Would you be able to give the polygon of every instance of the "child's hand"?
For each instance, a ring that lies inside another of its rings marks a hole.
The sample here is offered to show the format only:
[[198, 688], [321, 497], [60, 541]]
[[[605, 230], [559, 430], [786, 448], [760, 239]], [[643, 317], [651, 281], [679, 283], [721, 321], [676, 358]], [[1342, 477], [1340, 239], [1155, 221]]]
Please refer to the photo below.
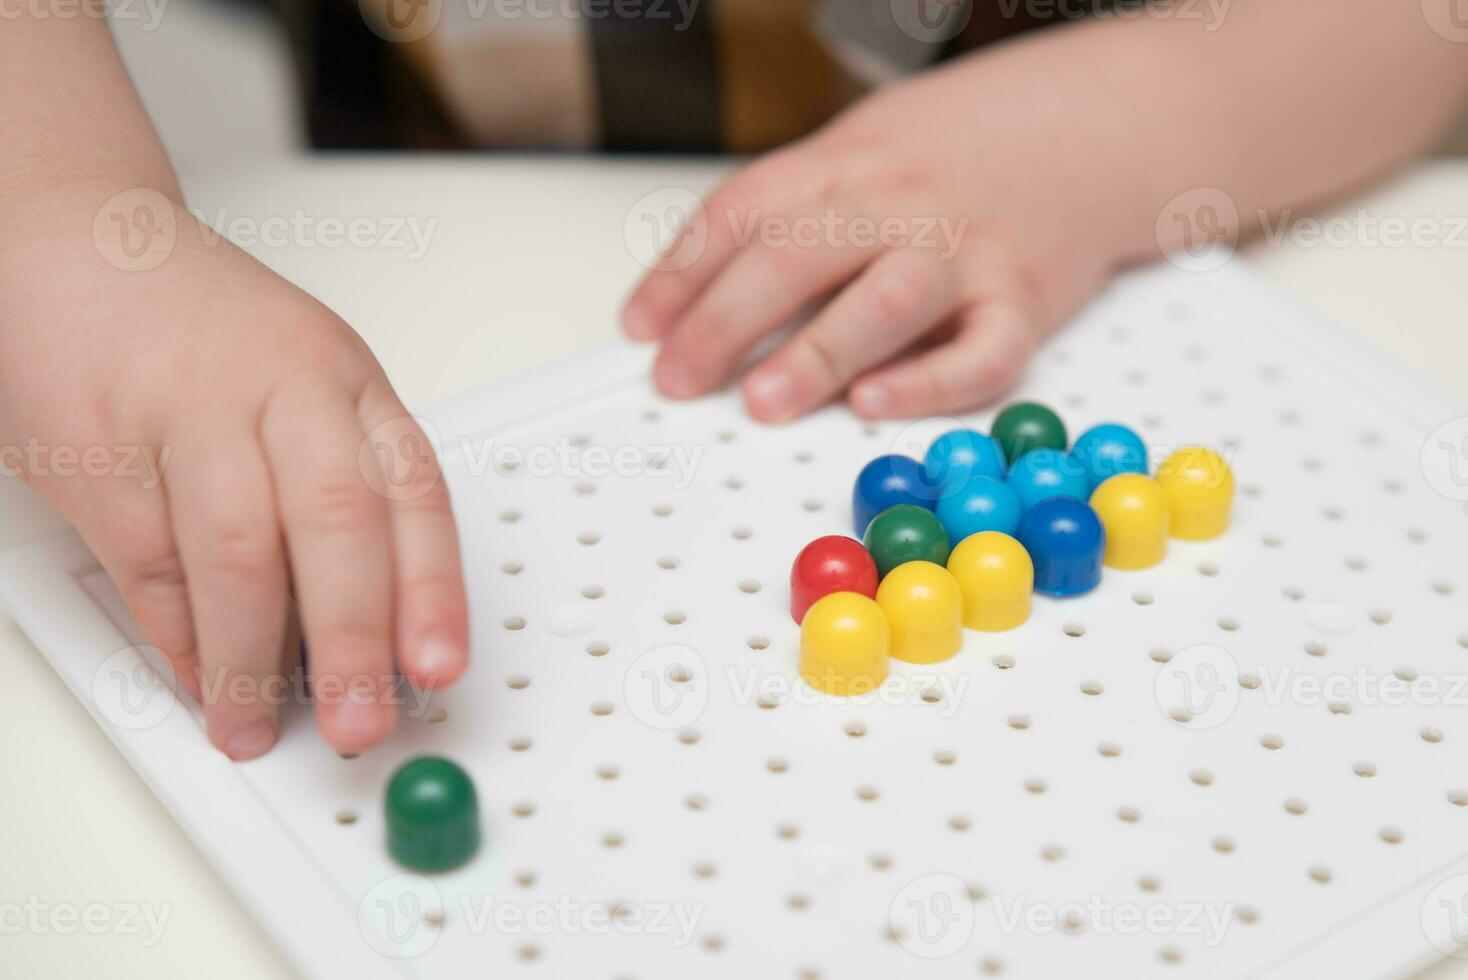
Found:
[[93, 239], [93, 218], [114, 190], [88, 187], [46, 192], [22, 235], [10, 227], [0, 237], [0, 443], [12, 449], [6, 459], [77, 527], [110, 574], [151, 642], [164, 652], [181, 681], [204, 702], [211, 741], [236, 760], [259, 756], [275, 743], [280, 699], [294, 693], [279, 682], [296, 657], [285, 648], [293, 591], [307, 639], [318, 723], [326, 739], [341, 751], [364, 749], [383, 740], [395, 726], [395, 670], [425, 689], [453, 683], [467, 665], [466, 604], [450, 501], [430, 453], [421, 456], [407, 486], [375, 483], [363, 441], [427, 447], [364, 342], [337, 316], [221, 239], [207, 240], [183, 208], [176, 208], [177, 244], [156, 269], [125, 271], [130, 259]]
[[1070, 94], [1026, 86], [1023, 70], [971, 59], [877, 93], [809, 138], [744, 167], [717, 191], [626, 305], [623, 324], [633, 338], [662, 342], [654, 377], [661, 390], [674, 397], [698, 396], [726, 382], [743, 356], [768, 334], [814, 303], [815, 316], [748, 373], [742, 387], [750, 411], [762, 420], [785, 421], [810, 411], [846, 389], [855, 412], [871, 418], [960, 411], [992, 399], [1014, 384], [1037, 343], [1102, 282], [1119, 251], [1108, 242], [1092, 150], [1116, 137], [1088, 144], [1087, 123], [1067, 103]]

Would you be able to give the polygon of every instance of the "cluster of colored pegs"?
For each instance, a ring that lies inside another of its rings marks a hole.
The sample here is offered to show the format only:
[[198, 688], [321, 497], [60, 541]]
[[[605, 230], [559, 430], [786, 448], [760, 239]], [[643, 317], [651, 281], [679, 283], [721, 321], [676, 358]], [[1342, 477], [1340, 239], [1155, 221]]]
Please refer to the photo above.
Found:
[[1199, 541], [1221, 535], [1229, 523], [1234, 482], [1227, 463], [1213, 450], [1194, 446], [1173, 452], [1150, 476], [1146, 444], [1131, 428], [1111, 423], [1094, 426], [1070, 444], [1064, 423], [1051, 408], [1025, 401], [1001, 410], [988, 435], [969, 429], [954, 430], [933, 441], [922, 462], [900, 454], [877, 457], [860, 471], [852, 494], [855, 537], [827, 536], [808, 544], [797, 557], [791, 573], [791, 615], [802, 627], [800, 672], [814, 688], [841, 696], [871, 691], [887, 677], [889, 657], [912, 663], [935, 663], [953, 656], [962, 645], [962, 628], [997, 632], [1020, 626], [1030, 615], [1032, 591], [1059, 597], [1084, 594], [1099, 585], [1103, 567], [1140, 570], [1163, 560], [1169, 536]]

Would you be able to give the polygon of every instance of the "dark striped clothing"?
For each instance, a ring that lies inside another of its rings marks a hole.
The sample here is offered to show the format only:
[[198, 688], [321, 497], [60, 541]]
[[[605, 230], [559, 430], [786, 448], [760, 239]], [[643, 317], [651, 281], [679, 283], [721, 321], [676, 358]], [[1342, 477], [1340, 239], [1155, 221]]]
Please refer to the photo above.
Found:
[[454, 148], [599, 149], [618, 151], [753, 152], [789, 141], [812, 130], [876, 85], [963, 52], [1075, 14], [1076, 4], [1057, 6], [1033, 0], [274, 0], [290, 29], [300, 71], [312, 143], [323, 148]]

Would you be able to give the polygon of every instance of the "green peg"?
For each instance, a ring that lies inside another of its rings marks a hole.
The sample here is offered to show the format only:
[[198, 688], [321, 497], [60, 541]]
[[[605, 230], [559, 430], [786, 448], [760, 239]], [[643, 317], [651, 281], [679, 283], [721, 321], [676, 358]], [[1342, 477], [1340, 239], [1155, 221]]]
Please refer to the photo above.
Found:
[[874, 518], [868, 527], [864, 539], [864, 544], [873, 556], [880, 576], [885, 577], [888, 572], [904, 562], [922, 560], [945, 566], [949, 555], [950, 544], [944, 529], [935, 514], [926, 508], [909, 504], [900, 504], [884, 510]]
[[385, 803], [388, 851], [404, 867], [423, 872], [445, 871], [463, 864], [475, 853], [480, 841], [477, 799], [472, 781], [460, 766], [444, 758], [427, 756], [412, 759], [398, 768], [388, 784]]
[[1040, 447], [1064, 451], [1068, 446], [1068, 436], [1063, 422], [1055, 412], [1046, 406], [1032, 402], [1020, 402], [1009, 405], [998, 414], [991, 429], [991, 436], [999, 442], [1007, 461], [1011, 464], [1026, 452]]

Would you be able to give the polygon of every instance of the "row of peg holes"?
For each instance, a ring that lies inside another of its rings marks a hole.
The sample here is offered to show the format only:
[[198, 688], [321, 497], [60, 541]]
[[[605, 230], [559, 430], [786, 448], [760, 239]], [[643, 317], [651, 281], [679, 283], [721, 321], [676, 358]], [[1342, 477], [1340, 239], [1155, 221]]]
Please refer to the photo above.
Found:
[[[1220, 629], [1231, 632], [1241, 630], [1242, 624], [1235, 616], [1221, 616], [1216, 621]], [[503, 627], [510, 631], [520, 631], [526, 628], [527, 622], [523, 616], [509, 616], [503, 622]], [[1368, 618], [1377, 625], [1388, 625], [1392, 619], [1390, 611], [1377, 609], [1370, 612]], [[762, 584], [751, 578], [738, 583], [738, 590], [746, 594], [758, 594], [762, 589]], [[1086, 629], [1082, 623], [1067, 623], [1061, 629], [1068, 637], [1079, 638], [1085, 635]], [[663, 615], [664, 621], [670, 625], [682, 625], [686, 620], [686, 614], [679, 610], [670, 610]], [[1150, 591], [1139, 591], [1132, 594], [1132, 601], [1138, 605], [1149, 606], [1155, 602], [1155, 597]], [[1305, 644], [1306, 652], [1313, 656], [1325, 656], [1326, 648], [1321, 641], [1310, 641]], [[593, 600], [603, 598], [606, 591], [600, 586], [587, 586], [583, 591], [583, 597]], [[1287, 587], [1282, 594], [1292, 601], [1303, 601], [1304, 593], [1297, 588]], [[751, 649], [763, 649], [769, 645], [767, 637], [752, 637], [747, 641]], [[678, 567], [678, 559], [671, 557], [659, 559], [660, 566], [669, 569]], [[1468, 632], [1457, 637], [1457, 644], [1468, 649]], [[763, 640], [763, 645], [757, 645], [755, 640]]]
[[[1080, 692], [1088, 696], [1098, 696], [1105, 692], [1100, 681], [1086, 680], [1079, 684]], [[1434, 744], [1443, 741], [1442, 731], [1429, 726], [1421, 729], [1419, 734], [1423, 741]], [[610, 652], [610, 647], [602, 641], [592, 641], [585, 648], [589, 656], [600, 657]], [[752, 635], [745, 640], [750, 649], [759, 651], [769, 647], [769, 638], [762, 635]], [[1012, 669], [1017, 664], [1011, 655], [998, 655], [992, 659], [993, 666], [1002, 670]], [[1262, 685], [1256, 675], [1246, 673], [1240, 677], [1240, 686], [1247, 690], [1256, 690]], [[1310, 656], [1323, 657], [1328, 649], [1319, 641], [1308, 641], [1304, 649]], [[523, 675], [511, 675], [507, 680], [508, 687], [518, 690], [529, 687], [529, 679]], [[1392, 673], [1400, 680], [1409, 684], [1417, 678], [1416, 672], [1400, 666]], [[1347, 702], [1333, 702], [1327, 706], [1334, 715], [1349, 715], [1353, 709]], [[1150, 658], [1159, 663], [1168, 663], [1172, 657], [1170, 651], [1159, 648], [1150, 651]], [[941, 691], [929, 690], [921, 694], [923, 702], [933, 704], [942, 703]], [[604, 715], [613, 713], [611, 706], [605, 702], [595, 702], [592, 708], [593, 714]], [[524, 628], [526, 622], [521, 617], [512, 617], [505, 622], [506, 629], [519, 630]], [[1063, 628], [1067, 635], [1077, 638], [1084, 635], [1084, 626], [1070, 624]], [[682, 613], [673, 610], [664, 617], [669, 624], [677, 625], [685, 621]], [[1184, 724], [1192, 720], [1182, 708], [1170, 712], [1174, 720]], [[757, 703], [762, 709], [772, 709], [779, 706], [779, 701], [763, 697]], [[1273, 736], [1264, 736], [1260, 741], [1266, 748], [1275, 749], [1282, 747]], [[1223, 629], [1238, 629], [1237, 621], [1222, 619], [1219, 624]], [[430, 717], [430, 721], [441, 721], [443, 717]]]
[[[671, 503], [661, 502], [653, 505], [651, 509], [654, 516], [662, 518], [671, 516], [675, 509]], [[801, 508], [812, 513], [823, 511], [825, 502], [816, 498], [806, 498], [801, 501]], [[501, 511], [499, 517], [503, 523], [517, 523], [523, 516], [523, 512], [513, 509]], [[735, 491], [742, 490], [746, 485], [743, 479], [735, 475], [729, 475], [724, 481], [724, 485], [727, 489]], [[584, 532], [577, 537], [581, 544], [589, 546], [599, 543], [600, 539], [599, 532]], [[576, 492], [581, 495], [589, 495], [595, 492], [595, 484], [583, 482], [576, 485]], [[739, 540], [746, 540], [753, 534], [746, 528], [735, 528], [731, 535]]]
[[[1379, 837], [1388, 844], [1402, 843], [1406, 835], [1397, 828], [1388, 826], [1380, 829]], [[1189, 773], [1190, 780], [1200, 787], [1211, 786], [1215, 779], [1210, 771], [1199, 769]], [[862, 738], [869, 732], [866, 723], [857, 721], [847, 723], [843, 729], [849, 737]], [[1118, 819], [1134, 824], [1142, 818], [1136, 807], [1124, 806], [1117, 811]], [[790, 770], [789, 761], [781, 757], [773, 757], [765, 764], [772, 773], [781, 774]], [[621, 773], [615, 765], [601, 765], [594, 771], [598, 779], [615, 780]], [[1212, 848], [1221, 853], [1230, 853], [1236, 848], [1233, 839], [1225, 836], [1213, 839]], [[932, 756], [938, 765], [952, 765], [958, 760], [955, 752], [937, 749]], [[1304, 815], [1308, 804], [1296, 797], [1284, 802], [1284, 809], [1294, 815]], [[1049, 787], [1043, 779], [1029, 779], [1024, 784], [1024, 789], [1031, 794], [1043, 794]], [[1468, 806], [1468, 791], [1454, 790], [1447, 794], [1447, 801], [1458, 807]], [[695, 793], [687, 798], [686, 804], [690, 810], [702, 810], [708, 806], [708, 797]], [[534, 814], [534, 804], [520, 801], [511, 808], [514, 816], [527, 817]], [[856, 789], [856, 796], [863, 801], [875, 801], [880, 794], [874, 787], [862, 786]], [[1372, 763], [1358, 762], [1353, 769], [1362, 778], [1374, 777], [1378, 772]], [[1009, 719], [1010, 728], [1027, 731], [1031, 723], [1029, 716], [1017, 715]], [[1273, 750], [1283, 748], [1283, 740], [1272, 734], [1260, 738], [1261, 746]], [[1121, 749], [1113, 743], [1101, 743], [1097, 750], [1104, 758], [1120, 755]], [[620, 833], [610, 832], [603, 836], [603, 844], [610, 848], [620, 847], [624, 839]], [[967, 817], [959, 815], [950, 818], [950, 826], [957, 831], [967, 831], [971, 825]], [[528, 736], [509, 740], [512, 751], [527, 751], [532, 744]], [[355, 812], [342, 810], [337, 819], [344, 825], [354, 824], [357, 819]], [[1064, 853], [1058, 849], [1048, 848], [1040, 855], [1047, 861], [1058, 860]], [[685, 730], [679, 737], [688, 745], [698, 742], [697, 732]], [[1311, 876], [1322, 883], [1330, 881], [1329, 872], [1312, 869]], [[781, 837], [794, 837], [795, 833], [789, 824], [778, 827]], [[342, 758], [356, 758], [355, 754], [347, 753]]]
[[[1370, 621], [1377, 625], [1388, 625], [1393, 619], [1389, 610], [1376, 609], [1367, 614]], [[1156, 597], [1151, 591], [1139, 590], [1132, 594], [1132, 600], [1136, 605], [1149, 606], [1155, 603]], [[737, 588], [745, 594], [758, 594], [763, 588], [757, 580], [746, 579], [738, 583]], [[1236, 631], [1242, 627], [1236, 617], [1224, 616], [1217, 620], [1218, 627], [1226, 631]], [[582, 590], [583, 597], [593, 600], [605, 597], [605, 589], [598, 585], [589, 585]], [[1454, 586], [1445, 580], [1435, 580], [1430, 587], [1439, 594], [1446, 596], [1453, 594]], [[505, 628], [512, 631], [524, 630], [526, 622], [522, 616], [510, 616], [504, 622]], [[658, 558], [658, 565], [665, 570], [677, 569], [681, 563], [677, 557], [668, 555]], [[664, 614], [664, 620], [671, 625], [681, 625], [687, 618], [681, 611], [673, 610]], [[1070, 623], [1062, 627], [1066, 635], [1079, 638], [1085, 634], [1085, 627], [1081, 624]], [[1292, 586], [1282, 589], [1282, 595], [1291, 601], [1303, 601], [1304, 591]], [[1313, 656], [1324, 656], [1324, 645], [1315, 640], [1306, 644], [1306, 650]], [[506, 562], [504, 569], [509, 574], [519, 574], [523, 569], [523, 562]], [[1205, 563], [1199, 566], [1200, 573], [1211, 576], [1218, 574], [1218, 566]], [[1468, 647], [1468, 632], [1457, 637], [1459, 646]], [[751, 643], [753, 649], [763, 649], [755, 646]]]
[[[1387, 826], [1379, 829], [1378, 836], [1388, 844], [1399, 844], [1406, 838], [1399, 828]], [[1237, 846], [1232, 837], [1220, 836], [1212, 840], [1212, 849], [1223, 854], [1232, 853]], [[1320, 884], [1330, 883], [1333, 876], [1329, 868], [1317, 865], [1308, 869], [1309, 876]], [[687, 807], [695, 812], [708, 808], [709, 798], [701, 794], [692, 794], [684, 800]], [[1294, 815], [1303, 815], [1309, 809], [1303, 800], [1292, 798], [1283, 802], [1284, 810]], [[602, 843], [606, 848], [620, 848], [626, 840], [620, 832], [610, 831], [603, 834]], [[1196, 785], [1205, 787], [1213, 784], [1213, 776], [1208, 770], [1195, 770], [1188, 775]], [[1141, 814], [1135, 807], [1123, 806], [1117, 811], [1118, 819], [1131, 823], [1139, 822]], [[960, 833], [971, 829], [971, 822], [964, 815], [955, 815], [949, 819], [950, 828]], [[1063, 849], [1052, 845], [1042, 849], [1041, 857], [1049, 863], [1064, 858]], [[613, 780], [621, 774], [616, 766], [604, 765], [595, 769], [598, 779]], [[1454, 790], [1447, 794], [1448, 801], [1458, 807], [1468, 806], [1468, 791]], [[783, 773], [789, 770], [788, 760], [776, 756], [766, 763], [772, 773]], [[535, 811], [533, 803], [519, 802], [511, 808], [516, 817], [530, 817]], [[850, 737], [861, 737], [868, 733], [864, 722], [847, 723], [844, 730]], [[857, 798], [867, 801], [876, 800], [879, 794], [875, 788], [863, 785], [856, 790]], [[1045, 780], [1032, 779], [1023, 784], [1027, 792], [1038, 794], [1047, 791]], [[787, 823], [777, 826], [778, 835], [788, 840], [798, 836], [798, 828]], [[950, 765], [957, 760], [955, 754], [941, 750], [934, 753], [934, 760], [941, 765]], [[1376, 768], [1370, 763], [1359, 763], [1354, 767], [1358, 777], [1376, 776]], [[1112, 743], [1101, 743], [1099, 753], [1107, 758], [1120, 755], [1120, 749]], [[1030, 723], [1027, 716], [1015, 716], [1010, 720], [1011, 727], [1021, 730], [1027, 729]], [[712, 865], [702, 864], [695, 867], [697, 877], [711, 878], [715, 872]], [[354, 824], [358, 818], [354, 812], [344, 810], [336, 819], [344, 825]], [[1265, 736], [1260, 742], [1267, 748], [1278, 749], [1284, 744], [1275, 736]], [[872, 862], [874, 869], [883, 870], [890, 866], [890, 858], [874, 855]], [[530, 747], [530, 739], [513, 739], [510, 745], [514, 751], [523, 751]]]
[[[1454, 584], [1442, 578], [1430, 583], [1430, 588], [1439, 595], [1449, 596], [1455, 591]], [[1391, 620], [1391, 613], [1385, 610], [1373, 610], [1368, 617], [1378, 625], [1387, 625]], [[747, 579], [738, 583], [738, 588], [747, 594], [757, 594], [761, 588], [757, 580]], [[1156, 596], [1144, 590], [1132, 594], [1133, 601], [1139, 605], [1152, 605]], [[1208, 576], [1217, 576], [1220, 570], [1216, 563], [1204, 562], [1198, 565], [1198, 573]], [[670, 570], [678, 568], [681, 562], [675, 556], [663, 556], [657, 561], [660, 567]], [[1233, 617], [1221, 617], [1218, 622], [1219, 627], [1229, 632], [1237, 630], [1240, 624]], [[582, 592], [585, 597], [592, 599], [603, 597], [606, 592], [599, 586], [589, 586]], [[1303, 591], [1289, 586], [1283, 593], [1291, 601], [1301, 601], [1304, 597]], [[511, 561], [502, 566], [508, 574], [517, 574], [524, 569], [523, 562]], [[673, 625], [681, 624], [683, 614], [676, 610], [664, 615], [665, 621]], [[508, 629], [517, 630], [525, 627], [522, 617], [511, 617], [505, 624]], [[754, 532], [740, 526], [731, 532], [736, 539], [747, 539]], [[1065, 632], [1073, 637], [1083, 635], [1084, 627], [1072, 624], [1065, 627]], [[1264, 540], [1267, 545], [1277, 546], [1283, 542], [1277, 535], [1266, 535]], [[1426, 532], [1415, 528], [1407, 533], [1415, 540], [1425, 540]], [[1364, 559], [1348, 559], [1348, 566], [1364, 570]], [[520, 511], [505, 511], [501, 516], [508, 520], [519, 520]], [[660, 505], [654, 508], [655, 512], [664, 515], [671, 513], [671, 505]], [[1468, 648], [1468, 633], [1458, 637], [1459, 644]], [[1322, 655], [1316, 650], [1324, 648], [1312, 644], [1307, 651], [1317, 656]]]

